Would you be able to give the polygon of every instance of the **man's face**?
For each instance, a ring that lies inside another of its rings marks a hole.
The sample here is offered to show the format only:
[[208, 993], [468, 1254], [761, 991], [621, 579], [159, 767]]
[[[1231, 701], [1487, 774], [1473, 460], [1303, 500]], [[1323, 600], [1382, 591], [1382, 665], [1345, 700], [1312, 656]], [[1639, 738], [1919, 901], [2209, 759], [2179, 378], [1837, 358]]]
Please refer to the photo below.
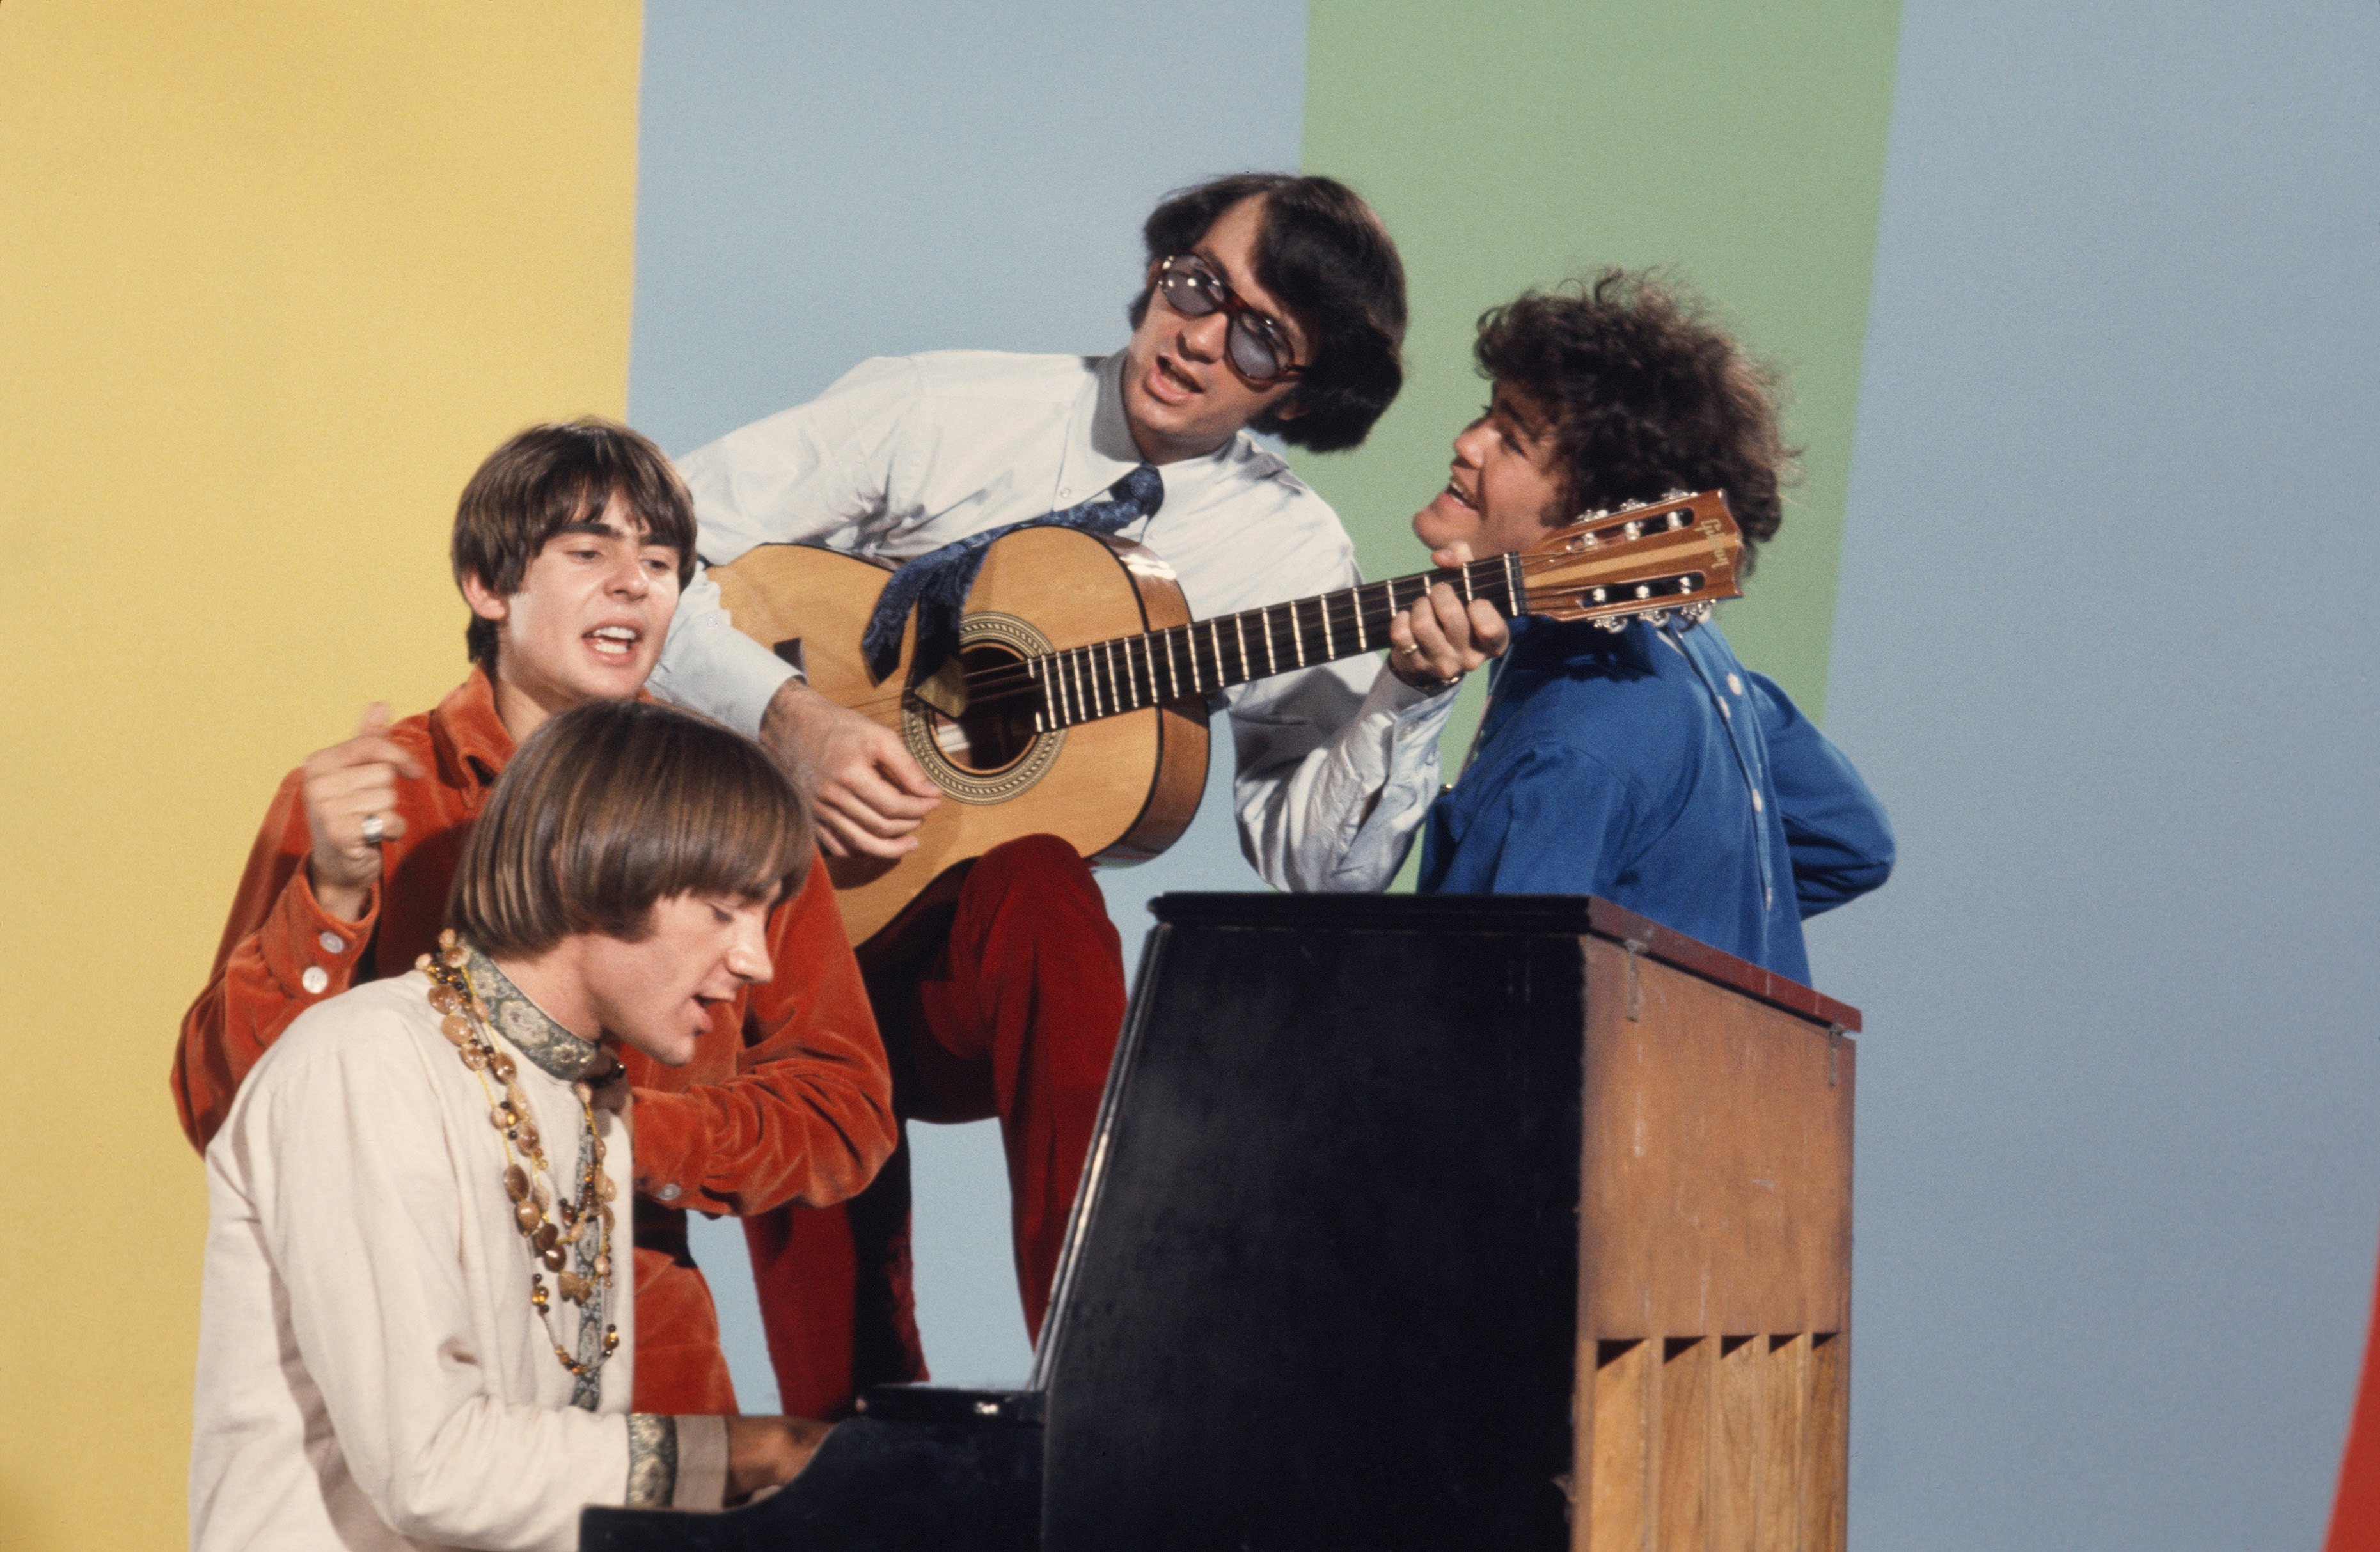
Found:
[[542, 718], [591, 699], [632, 697], [640, 690], [657, 661], [678, 596], [678, 554], [673, 547], [650, 541], [636, 515], [615, 491], [601, 513], [569, 525], [548, 540], [525, 569], [518, 591], [501, 598], [467, 576], [464, 591], [476, 614], [500, 623], [496, 674], [506, 701], [528, 701]]
[[1412, 520], [1415, 535], [1433, 550], [1465, 543], [1477, 560], [1528, 548], [1570, 515], [1562, 510], [1560, 462], [1549, 418], [1534, 395], [1514, 385], [1499, 381], [1488, 408], [1455, 438], [1449, 485]]
[[[1294, 387], [1292, 382], [1255, 389], [1232, 370], [1224, 351], [1229, 318], [1221, 309], [1201, 317], [1187, 316], [1169, 306], [1160, 287], [1151, 294], [1146, 312], [1127, 346], [1123, 386], [1123, 412], [1140, 453], [1152, 462], [1162, 463], [1212, 452]], [[1311, 363], [1314, 346], [1298, 322], [1256, 279], [1254, 256], [1263, 220], [1262, 197], [1251, 197], [1223, 212], [1191, 250], [1206, 261], [1241, 300], [1274, 320], [1294, 348], [1294, 366]]]
[[589, 934], [577, 963], [590, 1007], [602, 1030], [665, 1065], [683, 1066], [692, 1060], [714, 1005], [733, 999], [745, 986], [768, 980], [772, 973], [765, 929], [771, 899], [685, 892], [656, 903], [644, 939], [629, 941], [601, 934]]

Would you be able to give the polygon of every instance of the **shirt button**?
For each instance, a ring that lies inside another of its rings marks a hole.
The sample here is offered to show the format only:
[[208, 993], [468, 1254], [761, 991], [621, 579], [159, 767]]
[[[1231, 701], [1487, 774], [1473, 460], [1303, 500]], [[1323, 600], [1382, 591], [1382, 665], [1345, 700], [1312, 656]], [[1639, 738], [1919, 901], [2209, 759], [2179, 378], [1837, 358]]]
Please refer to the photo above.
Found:
[[1732, 672], [1727, 675], [1727, 680], [1730, 692], [1739, 696], [1742, 695], [1742, 685], [1740, 677]]
[[334, 954], [344, 952], [346, 948], [345, 940], [334, 932], [325, 930], [318, 935], [318, 940], [324, 951]]
[[656, 1194], [658, 1199], [665, 1203], [676, 1201], [682, 1194], [681, 1187], [676, 1182], [669, 1182], [662, 1186]]
[[310, 995], [319, 995], [328, 987], [330, 976], [321, 965], [309, 966], [301, 975], [300, 983], [305, 992]]
[[1723, 719], [1731, 721], [1731, 708], [1723, 700], [1718, 703], [1718, 708]]
[[1752, 806], [1756, 813], [1763, 812], [1765, 807], [1763, 797], [1759, 792], [1755, 791], [1752, 795]]

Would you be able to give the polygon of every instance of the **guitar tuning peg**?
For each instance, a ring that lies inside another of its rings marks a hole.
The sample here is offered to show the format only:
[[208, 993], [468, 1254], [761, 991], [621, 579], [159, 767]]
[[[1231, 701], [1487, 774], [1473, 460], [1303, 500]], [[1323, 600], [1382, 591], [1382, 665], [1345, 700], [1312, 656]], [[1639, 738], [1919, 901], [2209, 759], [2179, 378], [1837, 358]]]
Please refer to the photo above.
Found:
[[1698, 624], [1708, 620], [1712, 612], [1712, 604], [1706, 600], [1682, 606], [1680, 611], [1681, 617], [1689, 623]]
[[1641, 616], [1648, 625], [1658, 628], [1668, 622], [1670, 612], [1666, 609], [1648, 611]]
[[1629, 617], [1624, 616], [1597, 616], [1591, 621], [1597, 628], [1615, 634], [1624, 631], [1630, 623]]

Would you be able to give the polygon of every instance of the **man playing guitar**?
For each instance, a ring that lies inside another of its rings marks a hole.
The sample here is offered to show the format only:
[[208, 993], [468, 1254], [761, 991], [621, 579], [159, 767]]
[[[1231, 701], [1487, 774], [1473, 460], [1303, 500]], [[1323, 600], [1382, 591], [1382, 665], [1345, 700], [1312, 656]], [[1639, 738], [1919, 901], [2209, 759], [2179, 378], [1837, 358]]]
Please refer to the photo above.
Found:
[[[1141, 543], [1171, 566], [1194, 613], [1202, 618], [1348, 587], [1359, 580], [1348, 538], [1329, 506], [1247, 434], [1256, 430], [1320, 452], [1359, 445], [1400, 388], [1405, 308], [1401, 261], [1376, 215], [1346, 188], [1325, 178], [1240, 174], [1170, 196], [1145, 224], [1148, 264], [1126, 346], [1105, 359], [952, 352], [862, 363], [816, 400], [750, 425], [682, 459], [707, 564], [722, 566], [761, 543], [811, 542], [894, 564], [958, 564], [957, 542], [1053, 515]], [[1121, 947], [1087, 865], [1067, 843], [1039, 834], [995, 847], [971, 867], [944, 922], [869, 978], [904, 1117], [944, 1122], [1000, 1117], [1009, 1171], [1017, 1276], [1028, 1324], [1037, 1337], [1125, 1002]], [[1494, 610], [1439, 587], [1394, 620], [1390, 663], [1359, 657], [1241, 685], [1212, 697], [1231, 712], [1237, 761], [1233, 795], [1245, 855], [1269, 883], [1293, 891], [1366, 891], [1386, 885], [1434, 792], [1437, 738], [1462, 675], [1501, 649], [1506, 628]], [[653, 687], [757, 735], [810, 794], [821, 843], [832, 859], [898, 858], [942, 796], [895, 732], [816, 693], [790, 663], [735, 629], [707, 576], [688, 588]], [[747, 1220], [773, 1360], [788, 1412], [838, 1416], [866, 1384], [923, 1376], [908, 1289], [905, 1156], [898, 1156], [868, 1194], [847, 1206]]]

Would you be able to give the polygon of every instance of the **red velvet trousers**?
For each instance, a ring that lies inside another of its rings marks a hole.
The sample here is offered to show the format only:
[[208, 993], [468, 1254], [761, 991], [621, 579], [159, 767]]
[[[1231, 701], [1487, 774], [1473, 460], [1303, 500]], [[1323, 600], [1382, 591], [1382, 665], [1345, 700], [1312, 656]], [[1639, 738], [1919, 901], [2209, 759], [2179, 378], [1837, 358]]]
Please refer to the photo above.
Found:
[[1040, 834], [1008, 843], [981, 857], [964, 881], [946, 935], [868, 973], [868, 988], [893, 1074], [894, 1109], [905, 1125], [903, 1143], [866, 1192], [833, 1208], [788, 1207], [744, 1220], [771, 1358], [786, 1413], [828, 1419], [848, 1415], [856, 1394], [873, 1384], [926, 1378], [911, 1291], [908, 1120], [953, 1122], [999, 1118], [1010, 1185], [1014, 1257], [1029, 1335], [1037, 1340], [1125, 1007], [1121, 943], [1087, 864], [1062, 840]]

